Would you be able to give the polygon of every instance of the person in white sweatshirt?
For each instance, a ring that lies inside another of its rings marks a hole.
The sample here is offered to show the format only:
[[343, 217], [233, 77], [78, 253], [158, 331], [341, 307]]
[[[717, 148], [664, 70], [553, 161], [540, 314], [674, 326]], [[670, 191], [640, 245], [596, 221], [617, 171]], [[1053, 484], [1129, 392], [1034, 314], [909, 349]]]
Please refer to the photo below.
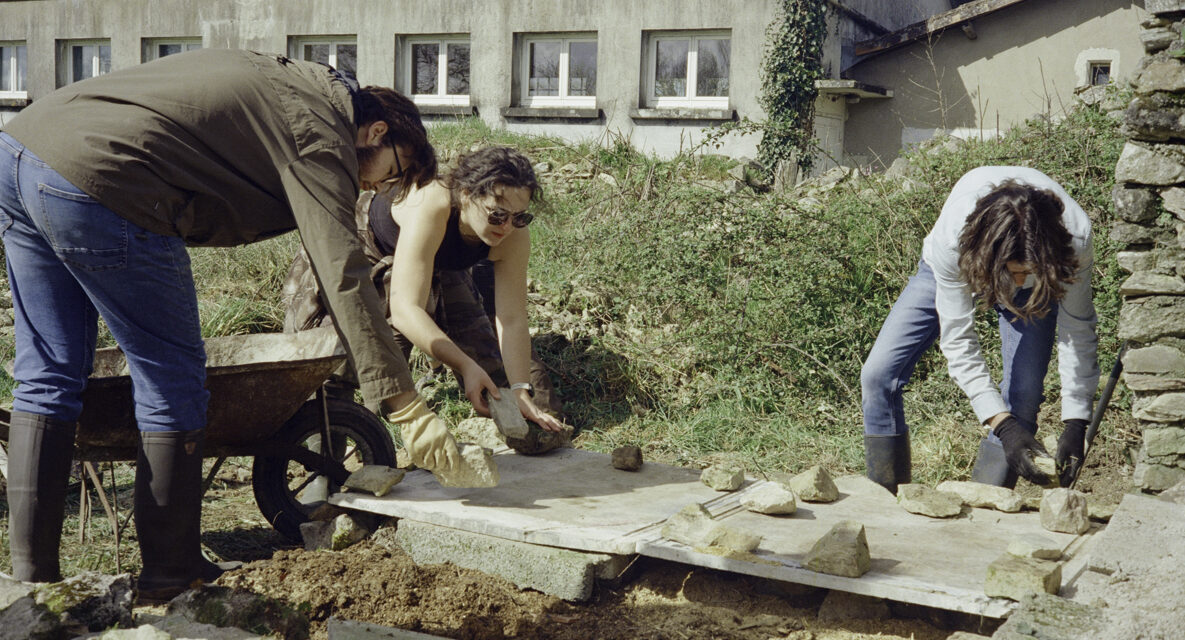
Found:
[[[1038, 409], [1044, 398], [1044, 381], [1055, 342], [1058, 349], [1063, 428], [1055, 458], [1062, 486], [1072, 480], [1083, 457], [1084, 438], [1098, 381], [1096, 319], [1090, 283], [1093, 260], [1090, 219], [1057, 182], [1035, 168], [995, 166], [972, 169], [956, 183], [924, 245], [918, 269], [890, 310], [861, 373], [867, 476], [895, 493], [898, 484], [911, 482], [909, 433], [904, 414], [902, 394], [920, 357], [937, 339], [951, 376], [966, 394], [978, 421], [987, 428], [971, 479], [999, 486], [1014, 487], [1018, 474], [1036, 484], [1047, 485], [1050, 479], [1036, 467], [1031, 457], [1048, 454], [1036, 438]], [[992, 306], [998, 313], [1004, 372], [998, 389], [993, 383], [973, 324], [976, 306]]]

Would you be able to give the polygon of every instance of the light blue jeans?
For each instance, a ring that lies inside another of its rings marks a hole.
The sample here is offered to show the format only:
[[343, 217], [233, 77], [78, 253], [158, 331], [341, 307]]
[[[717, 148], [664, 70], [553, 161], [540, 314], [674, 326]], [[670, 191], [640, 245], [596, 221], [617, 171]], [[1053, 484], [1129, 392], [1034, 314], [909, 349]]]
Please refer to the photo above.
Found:
[[[903, 392], [924, 352], [939, 338], [939, 320], [935, 305], [936, 284], [932, 270], [924, 261], [920, 261], [917, 273], [910, 278], [905, 288], [889, 312], [862, 370], [861, 377], [865, 436], [894, 436], [908, 434], [903, 407]], [[1036, 432], [1038, 410], [1044, 398], [1043, 385], [1054, 345], [1057, 310], [1056, 306], [1043, 317], [1027, 322], [1021, 321], [1010, 311], [997, 305], [1002, 350], [1003, 372], [1000, 390], [1006, 405], [1014, 417], [1032, 433]], [[1028, 299], [1032, 289], [1018, 289], [1013, 301], [1018, 307]]]
[[143, 431], [187, 431], [205, 427], [208, 393], [205, 389], [205, 357], [192, 272], [183, 239], [154, 234], [120, 217], [81, 191], [7, 133], [0, 132], [0, 236], [3, 240], [14, 311], [16, 339], [14, 410], [73, 422], [81, 414], [81, 396], [93, 365], [98, 319], [101, 315], [126, 356], [132, 381], [138, 428]]

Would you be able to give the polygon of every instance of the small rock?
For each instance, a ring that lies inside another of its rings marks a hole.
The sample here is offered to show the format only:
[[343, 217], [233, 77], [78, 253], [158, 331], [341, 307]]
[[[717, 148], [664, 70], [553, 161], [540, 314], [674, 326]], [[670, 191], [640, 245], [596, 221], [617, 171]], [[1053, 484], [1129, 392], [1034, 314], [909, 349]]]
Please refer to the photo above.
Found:
[[309, 638], [309, 619], [290, 605], [278, 600], [258, 595], [246, 590], [215, 586], [207, 586], [200, 589], [186, 591], [170, 602], [167, 609], [168, 616], [179, 616], [191, 621], [221, 627], [235, 627], [258, 633], [286, 638]]
[[360, 469], [353, 472], [347, 479], [343, 486], [349, 489], [371, 493], [376, 497], [381, 497], [389, 493], [392, 488], [403, 480], [406, 473], [404, 470], [380, 465], [365, 465]]
[[417, 469], [406, 449], [401, 447], [396, 452], [396, 467], [407, 471], [411, 471]]
[[898, 503], [907, 511], [917, 514], [937, 518], [946, 518], [959, 515], [962, 511], [962, 499], [955, 494], [939, 491], [925, 485], [911, 483], [899, 485], [897, 496]]
[[744, 482], [744, 469], [729, 465], [712, 465], [702, 471], [700, 480], [707, 486], [718, 491], [736, 491]]
[[1056, 594], [1061, 587], [1061, 565], [1050, 561], [1019, 557], [1005, 553], [989, 565], [984, 585], [985, 594], [991, 597], [1003, 597], [1018, 601], [1026, 595], [1037, 593], [1045, 593]]
[[833, 526], [829, 532], [819, 539], [805, 557], [804, 566], [811, 571], [849, 577], [859, 577], [871, 569], [871, 559], [863, 524], [853, 521], [842, 521]]
[[839, 498], [839, 492], [830, 474], [821, 465], [816, 465], [784, 482], [801, 500], [808, 502], [819, 502], [823, 503], [832, 502]]
[[544, 174], [549, 173], [552, 169], [551, 163], [545, 162], [539, 162], [532, 167], [536, 175]]
[[612, 466], [617, 469], [628, 471], [636, 471], [642, 466], [643, 462], [641, 450], [638, 446], [621, 446], [612, 451]]
[[1062, 555], [1062, 545], [1040, 534], [1026, 534], [1011, 540], [1007, 548], [1007, 552], [1017, 557], [1059, 561]]
[[[104, 632], [102, 635], [97, 636], [97, 640], [174, 640], [174, 635], [149, 624], [145, 624], [132, 629], [115, 629]], [[199, 637], [208, 638], [207, 634]]]
[[597, 179], [611, 187], [616, 188], [618, 187], [618, 182], [615, 177], [610, 174], [601, 172], [597, 175]]
[[746, 492], [740, 501], [748, 510], [769, 515], [788, 515], [796, 512], [796, 498], [794, 493], [782, 485], [776, 482], [766, 482]]
[[518, 406], [515, 393], [507, 388], [498, 388], [500, 399], [495, 399], [492, 394], [486, 393], [485, 398], [490, 410], [491, 416], [500, 432], [508, 439], [513, 438], [525, 438], [528, 434], [527, 422]]
[[462, 461], [450, 473], [442, 470], [432, 472], [441, 486], [457, 488], [480, 488], [497, 486], [499, 481], [499, 473], [491, 451], [475, 444], [469, 443], [458, 443]]
[[1087, 501], [1085, 495], [1075, 490], [1063, 488], [1045, 490], [1040, 505], [1040, 513], [1041, 523], [1044, 528], [1050, 531], [1077, 534], [1081, 534], [1089, 530], [1090, 524], [1087, 508]]
[[959, 496], [966, 505], [973, 507], [990, 508], [1006, 512], [1017, 512], [1021, 510], [1024, 504], [1021, 495], [1011, 489], [974, 482], [964, 481], [945, 481], [937, 486], [938, 491], [948, 492]]
[[829, 622], [840, 622], [850, 620], [883, 620], [889, 618], [890, 612], [888, 605], [883, 599], [850, 593], [843, 591], [833, 590], [828, 592], [819, 609], [817, 616], [820, 621]]
[[66, 635], [60, 624], [60, 616], [53, 614], [43, 605], [38, 604], [33, 593], [36, 585], [21, 582], [0, 575], [0, 639], [7, 640], [30, 639], [34, 640], [55, 639]]
[[527, 421], [528, 432], [525, 438], [507, 438], [506, 444], [517, 453], [524, 455], [538, 455], [559, 448], [569, 446], [574, 433], [574, 428], [569, 425], [561, 423], [562, 430], [558, 432], [545, 430], [533, 421]]
[[131, 626], [133, 622], [132, 613], [133, 592], [130, 574], [108, 575], [92, 571], [85, 571], [60, 582], [37, 585], [34, 592], [36, 602], [58, 618], [63, 629], [76, 635], [87, 630], [97, 631], [115, 626]]
[[733, 551], [750, 552], [759, 546], [762, 537], [744, 531], [735, 529], [714, 520], [706, 508], [696, 502], [686, 506], [679, 512], [669, 518], [662, 527], [661, 534], [664, 538], [687, 545], [693, 548], [718, 547]]
[[305, 549], [310, 551], [324, 549], [340, 551], [366, 538], [371, 532], [365, 522], [349, 513], [344, 513], [331, 520], [300, 523], [300, 532], [304, 541]]
[[1089, 519], [1101, 522], [1109, 522], [1115, 511], [1117, 505], [1113, 504], [1107, 504], [1095, 503], [1088, 500], [1087, 510]]
[[1033, 464], [1048, 477], [1048, 483], [1044, 486], [1050, 489], [1058, 487], [1058, 475], [1054, 458], [1047, 456], [1041, 456], [1040, 455], [1032, 457]]

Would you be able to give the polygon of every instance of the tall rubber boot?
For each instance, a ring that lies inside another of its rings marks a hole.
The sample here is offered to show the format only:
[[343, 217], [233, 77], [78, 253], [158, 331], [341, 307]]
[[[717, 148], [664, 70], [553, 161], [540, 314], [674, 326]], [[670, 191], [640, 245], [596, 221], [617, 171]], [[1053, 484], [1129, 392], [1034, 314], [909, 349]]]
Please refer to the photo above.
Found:
[[976, 462], [972, 472], [972, 481], [995, 486], [999, 486], [1011, 489], [1015, 487], [1018, 477], [1016, 473], [1009, 467], [1002, 444], [997, 441], [993, 441], [988, 438], [982, 438]]
[[9, 542], [14, 578], [25, 582], [55, 582], [61, 580], [59, 551], [64, 515], [65, 499], [73, 455], [76, 424], [26, 412], [12, 411], [9, 435], [7, 492], [9, 508]]
[[202, 453], [205, 429], [190, 431], [141, 432], [135, 479], [134, 513], [143, 566], [137, 584], [139, 602], [164, 603], [190, 588], [216, 580], [224, 571], [242, 565], [238, 563], [214, 564], [201, 555], [200, 530], [202, 467]]
[[911, 458], [909, 434], [886, 436], [875, 436], [865, 435], [864, 440], [866, 452], [866, 461], [867, 477], [887, 489], [895, 495], [899, 484], [911, 483]]

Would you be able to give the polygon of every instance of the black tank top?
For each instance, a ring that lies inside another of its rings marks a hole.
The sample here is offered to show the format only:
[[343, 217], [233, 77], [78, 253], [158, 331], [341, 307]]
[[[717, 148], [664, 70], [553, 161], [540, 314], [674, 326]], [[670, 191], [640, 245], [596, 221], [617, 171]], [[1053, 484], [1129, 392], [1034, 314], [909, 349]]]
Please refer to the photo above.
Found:
[[[452, 209], [446, 227], [445, 235], [435, 255], [434, 270], [456, 270], [467, 269], [479, 261], [487, 258], [490, 247], [483, 242], [473, 245], [466, 243], [459, 229], [459, 211]], [[390, 213], [393, 198], [392, 194], [376, 194], [371, 202], [369, 212], [369, 227], [374, 237], [376, 246], [385, 255], [393, 255], [398, 240], [399, 228]]]

